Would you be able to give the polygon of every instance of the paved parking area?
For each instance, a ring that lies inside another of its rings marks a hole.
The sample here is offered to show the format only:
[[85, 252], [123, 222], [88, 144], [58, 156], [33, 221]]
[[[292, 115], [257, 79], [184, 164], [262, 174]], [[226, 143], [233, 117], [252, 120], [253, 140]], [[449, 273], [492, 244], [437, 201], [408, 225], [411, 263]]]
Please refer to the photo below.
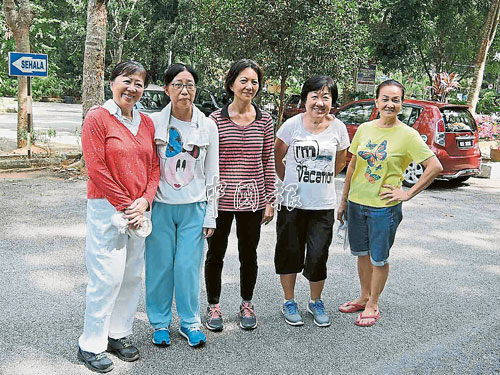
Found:
[[[461, 185], [436, 184], [413, 200], [404, 204], [404, 217], [391, 256], [391, 273], [381, 301], [382, 319], [372, 328], [361, 328], [354, 325], [355, 316], [337, 312], [338, 305], [356, 296], [358, 289], [355, 260], [335, 240], [330, 250], [328, 277], [324, 294], [327, 310], [334, 323], [328, 328], [317, 328], [307, 316], [303, 327], [292, 327], [285, 324], [280, 313], [282, 296], [278, 278], [274, 272], [275, 221], [264, 227], [259, 248], [259, 277], [254, 299], [260, 326], [250, 333], [238, 329], [236, 317], [239, 301], [239, 267], [234, 233], [231, 237], [223, 275], [223, 290], [221, 300], [226, 319], [226, 329], [221, 333], [208, 332], [208, 344], [202, 349], [190, 349], [177, 332], [179, 320], [174, 320], [172, 345], [164, 350], [151, 345], [151, 331], [141, 299], [133, 338], [143, 357], [135, 363], [125, 363], [112, 356], [116, 367], [111, 374], [203, 374], [211, 372], [219, 374], [254, 373], [265, 374], [300, 373], [313, 374], [492, 374], [500, 372], [500, 322], [498, 315], [500, 300], [500, 179], [484, 180], [473, 179]], [[77, 339], [82, 329], [86, 278], [84, 263], [85, 207], [85, 182], [59, 180], [41, 172], [24, 179], [17, 175], [0, 175], [0, 283], [0, 374], [90, 374], [76, 359]], [[308, 292], [306, 279], [299, 277], [296, 296], [305, 317]], [[343, 181], [339, 179], [336, 185], [340, 192]], [[201, 298], [205, 308], [205, 293]]]

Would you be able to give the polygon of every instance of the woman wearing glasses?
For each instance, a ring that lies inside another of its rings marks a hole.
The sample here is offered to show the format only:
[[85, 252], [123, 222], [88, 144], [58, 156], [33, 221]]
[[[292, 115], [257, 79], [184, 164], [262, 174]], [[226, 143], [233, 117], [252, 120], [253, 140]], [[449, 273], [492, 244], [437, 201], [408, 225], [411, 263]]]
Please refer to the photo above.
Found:
[[164, 75], [164, 90], [172, 101], [162, 111], [151, 116], [155, 125], [155, 139], [160, 160], [160, 183], [153, 202], [152, 215], [153, 232], [146, 241], [146, 305], [148, 318], [154, 329], [153, 344], [167, 347], [170, 343], [169, 327], [172, 319], [172, 304], [175, 289], [176, 308], [180, 319], [180, 334], [188, 340], [188, 344], [194, 347], [203, 345], [207, 339], [200, 329], [199, 298], [200, 288], [199, 278], [205, 238], [210, 237], [214, 232], [217, 207], [208, 190], [218, 180], [218, 133], [216, 125], [193, 105], [198, 77], [193, 68], [188, 65], [177, 63], [168, 67]]

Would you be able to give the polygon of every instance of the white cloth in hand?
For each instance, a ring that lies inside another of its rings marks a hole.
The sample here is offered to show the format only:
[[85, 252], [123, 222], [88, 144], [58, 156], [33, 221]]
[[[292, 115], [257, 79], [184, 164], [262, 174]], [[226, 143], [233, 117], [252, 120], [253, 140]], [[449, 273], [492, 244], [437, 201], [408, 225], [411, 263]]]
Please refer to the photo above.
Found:
[[151, 233], [152, 229], [152, 223], [150, 219], [144, 216], [143, 217], [141, 226], [137, 229], [130, 228], [128, 224], [128, 220], [124, 216], [123, 212], [118, 211], [112, 215], [111, 220], [112, 224], [116, 227], [121, 234], [127, 233], [130, 237], [135, 238], [145, 238]]

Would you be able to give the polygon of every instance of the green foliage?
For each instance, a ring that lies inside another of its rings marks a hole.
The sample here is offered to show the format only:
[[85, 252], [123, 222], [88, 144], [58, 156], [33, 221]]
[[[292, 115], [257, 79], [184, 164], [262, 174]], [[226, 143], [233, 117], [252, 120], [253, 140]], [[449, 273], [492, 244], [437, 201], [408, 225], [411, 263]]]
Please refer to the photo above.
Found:
[[479, 101], [475, 112], [482, 114], [490, 114], [496, 112], [500, 112], [500, 96], [495, 90], [485, 89], [480, 91], [480, 96]]
[[[433, 72], [454, 71], [460, 75], [462, 89], [471, 73], [482, 27], [491, 2], [487, 0], [303, 0], [299, 1], [279, 0], [109, 0], [108, 5], [108, 29], [106, 63], [108, 79], [112, 62], [111, 53], [123, 48], [122, 59], [133, 59], [144, 63], [154, 82], [161, 83], [171, 50], [173, 61], [182, 61], [192, 64], [200, 74], [203, 86], [220, 87], [231, 62], [240, 58], [254, 58], [264, 68], [266, 79], [279, 85], [281, 77], [286, 80], [285, 100], [291, 94], [300, 92], [301, 85], [308, 76], [319, 73], [331, 75], [339, 81], [341, 88], [347, 91], [352, 90], [352, 73], [356, 68], [369, 62], [392, 72], [401, 70], [408, 97], [424, 98]], [[43, 96], [81, 96], [83, 60], [86, 31], [86, 0], [31, 0], [36, 13], [31, 29], [31, 51], [49, 54], [49, 76], [46, 80], [38, 78], [33, 79], [33, 92], [35, 99]], [[14, 38], [10, 36], [3, 15], [0, 19], [0, 52], [4, 59], [0, 59], [0, 95], [13, 96], [17, 95], [17, 80], [7, 76], [7, 52], [15, 50]], [[485, 75], [487, 82], [496, 83], [500, 75], [500, 61], [494, 60], [495, 52], [500, 52], [500, 33], [497, 33], [489, 54]], [[278, 104], [279, 96], [264, 90], [261, 97], [262, 102]], [[493, 109], [490, 93], [479, 106], [485, 110]], [[125, 24], [126, 30], [122, 37], [120, 32]]]
[[[24, 141], [27, 141], [28, 137], [27, 134], [28, 134], [26, 130], [25, 129], [21, 129], [18, 131], [20, 139]], [[34, 144], [36, 140], [36, 132], [34, 132], [32, 131], [30, 135], [31, 140], [31, 144]]]
[[328, 74], [342, 81], [350, 81], [349, 74], [365, 57], [363, 42], [367, 37], [367, 29], [360, 21], [360, 6], [369, 6], [368, 1], [355, 2], [342, 0], [296, 1], [291, 2], [258, 0], [253, 1], [239, 0], [228, 1], [222, 0], [196, 0], [182, 3], [182, 14], [179, 23], [180, 30], [177, 34], [177, 50], [182, 57], [188, 57], [197, 62], [198, 66], [207, 73], [221, 77], [231, 61], [244, 57], [256, 59], [265, 69], [267, 77], [277, 80], [295, 75], [301, 81], [312, 74]]
[[450, 98], [449, 100], [448, 98], [448, 103], [452, 104], [463, 105], [467, 105], [467, 101], [465, 100], [459, 100], [454, 98]]
[[17, 80], [16, 78], [9, 77], [6, 72], [0, 72], [0, 96], [10, 97], [14, 97], [17, 96], [18, 85]]
[[86, 36], [86, 1], [76, 0], [31, 0], [35, 5], [36, 16], [31, 29], [31, 37], [32, 51], [39, 53], [47, 53], [49, 56], [49, 69], [54, 70], [59, 78], [81, 77], [82, 71], [85, 36]]
[[[180, 18], [174, 46], [177, 56], [184, 61], [191, 62], [201, 74], [205, 84], [214, 84], [222, 81], [232, 61], [243, 58], [250, 58], [255, 60], [264, 68], [266, 77], [278, 83], [285, 82], [285, 89], [291, 76], [296, 77], [300, 85], [313, 74], [325, 74], [331, 76], [345, 86], [352, 86], [352, 73], [356, 67], [367, 61], [367, 51], [364, 46], [368, 37], [368, 26], [362, 22], [361, 10], [373, 9], [372, 1], [326, 0], [282, 1], [252, 0], [194, 0], [181, 3], [179, 9]], [[281, 98], [286, 94], [282, 91]]]
[[426, 99], [430, 99], [429, 94], [429, 87], [428, 89], [429, 83], [426, 77], [422, 76], [415, 78], [411, 76], [405, 79], [402, 79], [402, 82], [405, 87], [405, 97], [407, 98]]
[[34, 78], [31, 80], [32, 84], [32, 95], [35, 100], [39, 100], [42, 96], [55, 97], [62, 97], [63, 93], [62, 81], [53, 73], [49, 73], [49, 76], [45, 78]]
[[482, 27], [488, 13], [490, 2], [485, 0], [449, 0], [445, 1], [431, 0], [381, 0], [382, 11], [378, 22], [373, 29], [374, 36], [372, 40], [372, 46], [378, 61], [388, 68], [401, 70], [405, 73], [418, 74], [426, 73], [430, 81], [433, 72], [454, 71], [462, 77], [470, 76], [473, 72], [472, 68], [477, 50]]
[[[81, 92], [84, 44], [86, 29], [86, 3], [79, 0], [31, 0], [36, 14], [30, 29], [30, 36], [31, 52], [48, 54], [49, 66], [49, 77], [32, 79], [33, 96], [36, 100], [43, 96], [81, 96]], [[0, 54], [6, 58], [0, 60], [0, 95], [7, 96], [17, 96], [17, 79], [7, 77], [7, 53], [15, 50], [15, 40], [9, 33], [4, 18], [0, 16]]]
[[[43, 97], [61, 97], [68, 96], [81, 97], [81, 84], [79, 80], [75, 79], [61, 79], [54, 73], [49, 71], [49, 74], [47, 78], [42, 78], [36, 77], [31, 79], [32, 85], [32, 96], [34, 100], [39, 100]], [[9, 77], [6, 73], [0, 72], [0, 96], [13, 97], [17, 97], [18, 85], [16, 77]]]
[[495, 33], [495, 38], [493, 41], [489, 51], [484, 73], [483, 84], [486, 81], [493, 83], [499, 90], [500, 67], [500, 32]]
[[[130, 21], [124, 37], [122, 60], [131, 59], [141, 62], [149, 72], [153, 83], [163, 80], [163, 71], [168, 66], [169, 51], [174, 48], [173, 44], [175, 34], [178, 29], [178, 0], [138, 0], [133, 12], [130, 13], [130, 5], [134, 0], [109, 1], [108, 28], [108, 51], [116, 50], [120, 42], [117, 38], [117, 30], [113, 31], [114, 25], [123, 23], [130, 14]], [[106, 54], [106, 63], [109, 68], [108, 75], [112, 67], [111, 54]], [[116, 8], [122, 3], [120, 10]]]
[[349, 92], [346, 97], [347, 101], [344, 103], [341, 104], [346, 104], [349, 102], [356, 100], [360, 100], [365, 99], [374, 98], [374, 95], [366, 92]]

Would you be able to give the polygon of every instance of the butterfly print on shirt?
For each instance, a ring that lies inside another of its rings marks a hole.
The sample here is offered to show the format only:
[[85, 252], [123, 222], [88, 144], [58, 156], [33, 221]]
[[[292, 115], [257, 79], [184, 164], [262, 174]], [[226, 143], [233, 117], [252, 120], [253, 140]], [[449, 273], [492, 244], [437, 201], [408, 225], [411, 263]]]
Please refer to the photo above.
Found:
[[[360, 156], [365, 160], [366, 160], [369, 166], [371, 167], [375, 167], [377, 161], [382, 161], [386, 159], [387, 155], [386, 149], [387, 147], [387, 140], [384, 140], [377, 148], [374, 152], [368, 151], [359, 151], [358, 154]], [[372, 144], [370, 140], [367, 145], [367, 147], [373, 148], [377, 145]]]

